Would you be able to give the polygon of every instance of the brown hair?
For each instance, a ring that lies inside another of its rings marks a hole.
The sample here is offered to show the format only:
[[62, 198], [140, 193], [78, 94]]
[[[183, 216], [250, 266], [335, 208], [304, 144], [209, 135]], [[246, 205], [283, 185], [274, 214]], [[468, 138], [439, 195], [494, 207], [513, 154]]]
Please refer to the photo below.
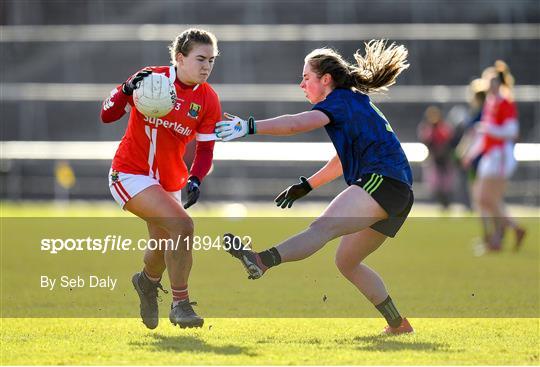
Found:
[[398, 75], [404, 70], [408, 68], [407, 58], [408, 50], [402, 45], [397, 46], [394, 42], [387, 47], [386, 40], [371, 40], [365, 44], [364, 56], [363, 57], [358, 49], [354, 55], [357, 65], [351, 65], [335, 50], [327, 48], [322, 48], [314, 50], [305, 57], [305, 62], [308, 62], [314, 72], [320, 77], [326, 74], [331, 74], [334, 84], [334, 88], [345, 88], [356, 89], [366, 94], [375, 92], [386, 91], [387, 87], [395, 84]]
[[195, 44], [205, 44], [212, 45], [216, 50], [217, 55], [219, 52], [217, 45], [218, 42], [216, 36], [212, 33], [208, 31], [200, 29], [195, 28], [191, 28], [184, 31], [175, 38], [172, 42], [169, 47], [171, 62], [174, 65], [176, 65], [176, 59], [179, 53], [187, 57], [193, 48]]

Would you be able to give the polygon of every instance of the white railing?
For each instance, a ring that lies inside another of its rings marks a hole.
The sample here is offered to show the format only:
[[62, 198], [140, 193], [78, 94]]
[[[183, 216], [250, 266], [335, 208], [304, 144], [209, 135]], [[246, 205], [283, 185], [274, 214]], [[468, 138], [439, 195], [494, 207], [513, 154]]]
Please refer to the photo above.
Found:
[[251, 25], [153, 24], [128, 25], [124, 24], [88, 25], [32, 25], [0, 26], [0, 42], [86, 42], [129, 41], [170, 41], [187, 28], [194, 26], [212, 31], [221, 42], [234, 41], [238, 42], [247, 41], [356, 41], [380, 38], [395, 40], [503, 40], [540, 39], [540, 25], [532, 23], [482, 24], [463, 23], [441, 24], [414, 23], [414, 24], [292, 24], [267, 25], [255, 24]]
[[[332, 143], [288, 142], [218, 142], [215, 147], [214, 160], [265, 161], [327, 161], [336, 154]], [[79, 141], [75, 142], [59, 141], [6, 141], [0, 143], [0, 158], [4, 160], [18, 160], [22, 159], [33, 160], [47, 159], [52, 160], [112, 160], [119, 142], [111, 141]], [[540, 161], [540, 144], [526, 143], [519, 143], [515, 145], [514, 155], [518, 161], [531, 161], [536, 162]], [[421, 143], [401, 143], [409, 161], [414, 162], [423, 162], [427, 157], [428, 151], [425, 145]]]

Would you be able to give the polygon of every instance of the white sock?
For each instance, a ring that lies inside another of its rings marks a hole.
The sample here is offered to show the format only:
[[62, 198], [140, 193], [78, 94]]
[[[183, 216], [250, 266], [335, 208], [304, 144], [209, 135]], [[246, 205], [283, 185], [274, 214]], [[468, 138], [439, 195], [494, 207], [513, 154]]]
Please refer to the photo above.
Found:
[[147, 279], [154, 283], [158, 283], [161, 279], [161, 277], [157, 278], [151, 277], [146, 273], [147, 272], [143, 270], [143, 272]]

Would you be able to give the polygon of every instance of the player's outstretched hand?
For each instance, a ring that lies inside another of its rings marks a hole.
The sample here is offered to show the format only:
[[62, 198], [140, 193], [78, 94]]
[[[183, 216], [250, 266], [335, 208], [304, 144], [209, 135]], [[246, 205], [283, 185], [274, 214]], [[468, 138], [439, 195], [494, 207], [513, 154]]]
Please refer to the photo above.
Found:
[[223, 113], [227, 120], [220, 121], [216, 125], [215, 132], [217, 137], [224, 141], [229, 141], [243, 137], [249, 134], [256, 134], [255, 122], [252, 116], [248, 120], [244, 120], [237, 116], [226, 113]]
[[191, 206], [196, 203], [200, 195], [200, 191], [199, 187], [200, 185], [200, 181], [196, 176], [192, 176], [188, 178], [187, 189], [187, 200], [185, 204], [184, 205], [184, 209], [188, 209]]
[[291, 208], [294, 202], [298, 199], [303, 197], [313, 190], [306, 177], [300, 176], [300, 182], [289, 187], [278, 195], [275, 200], [276, 204], [283, 209], [287, 208]]
[[134, 90], [138, 88], [140, 84], [140, 83], [144, 78], [152, 73], [152, 70], [148, 69], [143, 69], [129, 79], [125, 82], [123, 83], [122, 88], [122, 92], [125, 94], [130, 96], [133, 95]]

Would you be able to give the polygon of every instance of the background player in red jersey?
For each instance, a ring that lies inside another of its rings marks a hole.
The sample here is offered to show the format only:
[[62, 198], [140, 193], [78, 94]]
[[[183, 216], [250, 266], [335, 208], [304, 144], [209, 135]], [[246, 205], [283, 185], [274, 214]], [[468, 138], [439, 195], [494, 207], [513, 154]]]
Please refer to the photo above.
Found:
[[[114, 122], [124, 115], [127, 104], [132, 106], [127, 128], [113, 160], [109, 180], [109, 184], [112, 195], [122, 208], [146, 220], [150, 237], [154, 239], [181, 238], [179, 249], [146, 250], [144, 257], [144, 270], [133, 275], [132, 282], [140, 298], [140, 311], [143, 322], [150, 330], [158, 326], [158, 315], [157, 294], [163, 272], [167, 269], [171, 285], [173, 300], [169, 317], [171, 322], [182, 327], [202, 327], [203, 319], [194, 312], [188, 294], [188, 280], [192, 264], [192, 254], [187, 241], [193, 236], [194, 226], [193, 221], [185, 210], [196, 202], [199, 196], [199, 186], [211, 167], [215, 139], [209, 139], [213, 134], [216, 122], [220, 120], [221, 109], [218, 97], [210, 85], [206, 82], [213, 68], [218, 51], [216, 37], [209, 32], [198, 29], [188, 29], [176, 37], [169, 48], [172, 66], [152, 66], [141, 70], [111, 92], [111, 96], [103, 103], [101, 118], [103, 122]], [[142, 79], [150, 73], [162, 73], [174, 81], [177, 97], [176, 105], [170, 113], [160, 118], [148, 118], [134, 108], [132, 95]], [[187, 143], [196, 137], [197, 141], [195, 157], [189, 176], [183, 157]], [[187, 184], [188, 197], [185, 206], [181, 205], [179, 192]]]
[[432, 105], [427, 108], [424, 114], [424, 118], [419, 124], [417, 130], [418, 139], [428, 147], [429, 155], [423, 166], [423, 178], [432, 194], [444, 210], [448, 209], [452, 199], [452, 193], [454, 188], [455, 174], [453, 163], [453, 148], [451, 144], [454, 132], [452, 126], [443, 119], [441, 111], [439, 107]]
[[506, 63], [498, 60], [493, 67], [486, 69], [483, 74], [483, 78], [488, 82], [489, 87], [483, 108], [481, 121], [477, 129], [477, 141], [463, 160], [466, 166], [478, 155], [482, 155], [478, 164], [477, 179], [473, 188], [473, 197], [482, 217], [484, 230], [484, 244], [487, 250], [500, 250], [505, 227], [510, 226], [516, 234], [515, 249], [519, 249], [526, 231], [516, 223], [511, 217], [507, 215], [504, 203], [504, 196], [509, 179], [515, 171], [517, 163], [513, 154], [513, 148], [519, 132], [519, 126], [517, 110], [512, 98], [512, 91], [514, 80]]

